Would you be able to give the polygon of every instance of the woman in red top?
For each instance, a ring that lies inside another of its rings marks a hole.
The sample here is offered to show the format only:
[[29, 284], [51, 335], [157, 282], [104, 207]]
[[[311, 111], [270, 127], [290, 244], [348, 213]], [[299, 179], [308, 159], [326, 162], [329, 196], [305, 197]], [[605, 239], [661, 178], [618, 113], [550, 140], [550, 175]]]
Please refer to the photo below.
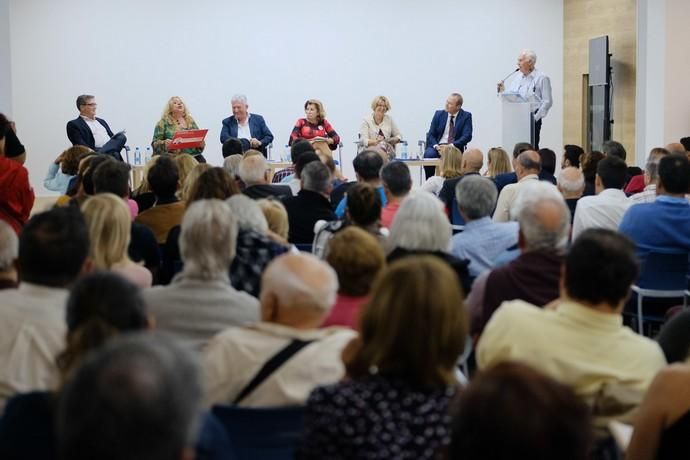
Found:
[[301, 118], [297, 120], [290, 136], [289, 145], [298, 140], [303, 139], [307, 140], [311, 143], [315, 150], [331, 155], [330, 151], [335, 150], [340, 142], [340, 137], [325, 118], [326, 114], [323, 105], [319, 100], [313, 99], [309, 99], [304, 104], [306, 118]]

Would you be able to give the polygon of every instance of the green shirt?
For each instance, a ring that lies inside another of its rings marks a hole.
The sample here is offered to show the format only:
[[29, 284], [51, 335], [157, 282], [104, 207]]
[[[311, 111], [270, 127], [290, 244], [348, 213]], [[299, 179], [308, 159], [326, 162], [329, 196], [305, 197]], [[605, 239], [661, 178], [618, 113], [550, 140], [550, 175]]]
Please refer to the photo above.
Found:
[[[180, 128], [178, 124], [174, 122], [171, 122], [164, 118], [162, 118], [156, 125], [154, 130], [153, 139], [151, 144], [153, 149], [154, 154], [168, 153], [165, 144], [165, 140], [171, 140], [176, 132], [181, 129], [198, 129], [196, 122], [191, 118], [191, 124], [186, 128]], [[186, 149], [172, 150], [172, 154], [181, 153], [186, 153], [195, 156], [201, 154], [205, 148], [190, 148]]]

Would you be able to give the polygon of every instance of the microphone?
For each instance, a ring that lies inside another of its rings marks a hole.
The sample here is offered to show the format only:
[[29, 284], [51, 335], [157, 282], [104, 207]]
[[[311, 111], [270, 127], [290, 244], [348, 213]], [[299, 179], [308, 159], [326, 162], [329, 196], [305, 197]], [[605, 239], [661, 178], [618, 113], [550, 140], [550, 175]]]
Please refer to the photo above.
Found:
[[504, 81], [520, 70], [521, 69], [517, 68], [515, 70], [511, 72], [507, 75], [498, 83], [497, 88], [497, 93], [499, 93], [501, 92], [501, 88], [503, 85]]

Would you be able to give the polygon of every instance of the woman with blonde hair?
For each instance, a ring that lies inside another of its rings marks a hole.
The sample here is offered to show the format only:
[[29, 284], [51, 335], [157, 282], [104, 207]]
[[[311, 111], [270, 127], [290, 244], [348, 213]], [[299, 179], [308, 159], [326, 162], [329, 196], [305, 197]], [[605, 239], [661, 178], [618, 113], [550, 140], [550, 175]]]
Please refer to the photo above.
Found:
[[432, 193], [438, 196], [446, 179], [451, 179], [462, 175], [462, 153], [456, 146], [448, 144], [440, 147], [440, 157], [441, 155], [440, 165], [437, 169], [438, 174], [428, 178], [426, 182], [422, 185], [421, 189]]
[[155, 154], [168, 153], [176, 154], [181, 153], [186, 153], [195, 157], [198, 162], [205, 163], [206, 161], [202, 154], [205, 144], [203, 141], [201, 147], [184, 149], [171, 149], [171, 141], [176, 131], [198, 129], [197, 124], [187, 110], [186, 106], [180, 97], [174, 95], [168, 101], [163, 111], [161, 118], [155, 127], [153, 136], [152, 145]]
[[458, 390], [455, 368], [464, 349], [468, 328], [463, 298], [453, 271], [440, 261], [428, 256], [411, 258], [394, 263], [378, 277], [373, 286], [370, 300], [362, 306], [360, 321], [360, 335], [342, 351], [348, 378], [335, 384], [316, 388], [308, 398], [302, 443], [298, 458], [302, 459], [396, 458], [436, 459], [450, 441], [451, 417], [448, 408]]
[[493, 178], [500, 174], [507, 173], [512, 171], [510, 159], [508, 153], [501, 147], [493, 147], [488, 151], [487, 158], [487, 165], [488, 169], [483, 176]]
[[326, 118], [326, 113], [323, 105], [321, 101], [314, 99], [309, 99], [304, 103], [305, 114], [305, 118], [299, 118], [296, 122], [291, 133], [289, 141], [290, 146], [295, 142], [301, 139], [309, 141], [315, 150], [320, 151], [328, 155], [332, 156], [331, 151], [336, 150], [340, 142], [340, 137], [330, 124]]
[[[201, 174], [202, 174], [212, 167], [207, 163], [199, 163], [189, 156], [185, 154], [175, 158], [178, 167], [180, 188], [177, 193], [180, 200], [187, 202], [189, 198], [190, 190], [193, 185]], [[192, 164], [188, 161], [182, 159], [184, 158], [191, 159], [194, 163]]]
[[150, 287], [152, 283], [152, 275], [150, 271], [132, 261], [127, 254], [128, 247], [130, 242], [131, 218], [129, 209], [122, 198], [110, 193], [102, 193], [90, 197], [82, 204], [81, 209], [88, 227], [90, 243], [90, 258], [97, 269], [112, 271], [121, 275], [140, 288]]
[[273, 199], [259, 199], [257, 201], [266, 219], [268, 226], [268, 230], [281, 239], [283, 244], [288, 244], [287, 242], [289, 230], [289, 222], [287, 212], [284, 206], [280, 201]]
[[391, 104], [387, 97], [381, 95], [374, 98], [371, 103], [372, 114], [364, 118], [360, 126], [359, 136], [360, 148], [361, 149], [378, 145], [382, 142], [387, 143], [393, 147], [403, 139], [397, 126], [391, 117], [386, 113], [391, 109]]

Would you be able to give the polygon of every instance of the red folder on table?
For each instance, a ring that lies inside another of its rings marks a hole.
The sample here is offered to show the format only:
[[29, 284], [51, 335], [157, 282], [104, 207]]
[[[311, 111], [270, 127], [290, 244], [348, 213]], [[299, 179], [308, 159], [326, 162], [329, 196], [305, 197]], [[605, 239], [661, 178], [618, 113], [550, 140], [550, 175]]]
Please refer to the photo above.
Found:
[[169, 150], [193, 148], [200, 147], [206, 136], [208, 129], [194, 129], [192, 130], [180, 130], [175, 133], [168, 148]]

